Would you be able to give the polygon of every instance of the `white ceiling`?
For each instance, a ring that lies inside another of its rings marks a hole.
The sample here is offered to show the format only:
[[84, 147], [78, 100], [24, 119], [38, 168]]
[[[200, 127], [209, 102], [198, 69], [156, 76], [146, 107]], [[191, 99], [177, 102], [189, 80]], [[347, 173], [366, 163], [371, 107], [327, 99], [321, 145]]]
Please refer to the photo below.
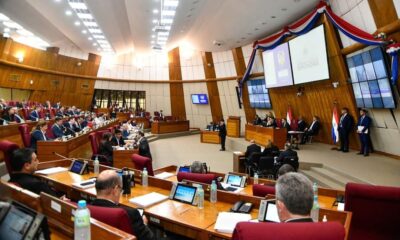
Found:
[[[176, 12], [166, 47], [167, 50], [177, 46], [183, 41], [188, 42], [193, 48], [203, 51], [222, 51], [245, 45], [269, 35], [303, 16], [317, 5], [319, 0], [188, 0], [180, 0]], [[134, 51], [138, 53], [145, 53], [151, 50], [152, 30], [154, 26], [152, 21], [157, 15], [153, 13], [153, 9], [160, 8], [160, 0], [84, 0], [86, 4], [114, 50], [118, 54]], [[87, 35], [82, 34], [83, 25], [75, 27], [74, 22], [78, 19], [76, 15], [67, 16], [64, 12], [70, 8], [67, 0], [0, 0], [0, 12], [6, 15], [53, 46], [60, 47], [74, 45], [84, 52], [99, 53], [89, 40]], [[214, 40], [222, 42], [221, 47], [213, 44]], [[0, 31], [4, 28], [0, 23]]]

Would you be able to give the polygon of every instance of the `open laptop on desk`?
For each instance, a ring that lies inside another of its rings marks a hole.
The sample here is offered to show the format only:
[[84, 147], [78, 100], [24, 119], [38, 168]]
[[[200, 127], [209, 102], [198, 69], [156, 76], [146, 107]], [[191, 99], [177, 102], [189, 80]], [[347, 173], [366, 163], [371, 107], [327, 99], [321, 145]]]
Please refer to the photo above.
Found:
[[223, 182], [220, 182], [219, 187], [222, 190], [234, 192], [240, 192], [245, 186], [247, 176], [238, 175], [231, 173], [229, 173], [225, 175]]

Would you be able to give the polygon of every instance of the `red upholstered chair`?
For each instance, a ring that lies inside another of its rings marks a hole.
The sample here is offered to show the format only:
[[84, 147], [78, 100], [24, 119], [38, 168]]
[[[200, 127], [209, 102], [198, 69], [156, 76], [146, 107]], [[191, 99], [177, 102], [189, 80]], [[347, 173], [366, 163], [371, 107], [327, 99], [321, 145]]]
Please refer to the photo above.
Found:
[[131, 219], [130, 219], [128, 214], [125, 209], [119, 208], [100, 207], [100, 206], [87, 205], [87, 206], [90, 211], [90, 215], [95, 219], [130, 234], [134, 234], [133, 230], [131, 226]]
[[22, 114], [24, 119], [29, 119], [29, 110], [27, 108], [23, 108], [22, 110]]
[[154, 116], [155, 116], [159, 117], [160, 115], [161, 114], [157, 111], [154, 111]]
[[20, 132], [22, 141], [25, 147], [30, 147], [30, 142], [31, 138], [30, 133], [28, 127], [28, 125], [27, 124], [23, 124], [18, 127], [18, 128]]
[[192, 173], [185, 172], [180, 172], [177, 174], [177, 178], [180, 183], [183, 180], [188, 180], [207, 184], [211, 184], [212, 182], [212, 181], [216, 179], [216, 176], [213, 174]]
[[97, 143], [97, 146], [99, 146], [99, 145], [104, 133], [107, 132], [111, 132], [111, 130], [110, 129], [107, 129], [103, 130], [95, 131], [95, 135]]
[[19, 149], [19, 146], [15, 143], [11, 142], [7, 140], [3, 140], [5, 141], [0, 141], [0, 151], [2, 151], [4, 156], [4, 159], [8, 173], [12, 173], [13, 171], [11, 163], [12, 154], [14, 150]]
[[398, 187], [375, 186], [363, 184], [351, 183], [347, 183], [345, 190], [345, 211], [352, 211], [352, 220], [349, 232], [349, 239], [366, 239], [370, 240], [379, 239], [400, 239], [400, 231], [399, 227], [400, 219], [400, 188]]
[[314, 240], [343, 240], [345, 237], [345, 231], [344, 226], [337, 222], [327, 222], [325, 223], [321, 222], [317, 223], [307, 222], [285, 223], [261, 223], [241, 222], [236, 225], [232, 238], [232, 240], [245, 240], [249, 239], [266, 240], [297, 240], [301, 239]]
[[108, 159], [106, 156], [98, 154], [99, 148], [99, 141], [97, 141], [97, 139], [96, 132], [92, 133], [89, 134], [89, 138], [91, 145], [92, 151], [92, 155], [91, 159], [95, 159], [96, 157], [97, 156], [100, 163], [104, 165], [112, 166], [112, 163], [108, 161]]
[[153, 116], [153, 121], [160, 121], [160, 117], [156, 116], [154, 118]]
[[290, 126], [291, 126], [291, 130], [293, 131], [297, 130], [298, 126], [298, 119], [292, 119]]
[[143, 170], [145, 168], [147, 169], [149, 177], [150, 176], [154, 176], [153, 168], [152, 165], [152, 161], [151, 159], [147, 157], [141, 156], [138, 154], [132, 154], [131, 158], [133, 163], [134, 163], [135, 167], [135, 169], [139, 170]]
[[56, 109], [55, 108], [51, 108], [50, 111], [50, 117], [53, 118], [56, 116]]
[[275, 195], [275, 187], [273, 186], [264, 185], [258, 184], [254, 184], [252, 187], [253, 192], [253, 196], [265, 197], [265, 196], [269, 194], [270, 195]]
[[55, 137], [53, 133], [52, 129], [51, 129], [53, 124], [50, 122], [48, 122], [47, 125], [48, 127], [46, 132], [46, 136], [47, 136], [52, 139], [55, 139]]
[[278, 128], [282, 128], [282, 119], [276, 118], [275, 117], [275, 121]]

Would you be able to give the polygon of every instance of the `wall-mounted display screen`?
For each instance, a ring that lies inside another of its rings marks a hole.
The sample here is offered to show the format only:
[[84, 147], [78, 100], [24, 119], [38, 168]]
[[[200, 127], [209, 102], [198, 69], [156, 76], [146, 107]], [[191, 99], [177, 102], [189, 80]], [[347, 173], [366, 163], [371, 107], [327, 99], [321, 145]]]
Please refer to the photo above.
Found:
[[288, 43], [284, 43], [271, 50], [264, 51], [262, 54], [263, 58], [265, 79], [265, 84], [266, 88], [270, 88], [288, 86], [293, 85], [293, 80], [291, 63]]
[[307, 33], [303, 35], [297, 37], [289, 41], [289, 45], [292, 67], [294, 83], [299, 84], [311, 82], [321, 80], [329, 79], [329, 69], [327, 55], [327, 51], [325, 37], [324, 25], [320, 25]]
[[378, 47], [374, 48], [352, 56], [347, 57], [347, 62], [351, 79], [357, 107], [362, 108], [395, 108], [395, 103], [390, 85], [387, 67], [382, 50]]
[[263, 79], [254, 79], [246, 82], [247, 84], [249, 96], [250, 104], [252, 108], [259, 108], [268, 109], [272, 108], [268, 90], [265, 85], [265, 80]]
[[193, 94], [191, 95], [192, 101], [192, 103], [195, 104], [208, 104], [208, 101], [207, 94]]

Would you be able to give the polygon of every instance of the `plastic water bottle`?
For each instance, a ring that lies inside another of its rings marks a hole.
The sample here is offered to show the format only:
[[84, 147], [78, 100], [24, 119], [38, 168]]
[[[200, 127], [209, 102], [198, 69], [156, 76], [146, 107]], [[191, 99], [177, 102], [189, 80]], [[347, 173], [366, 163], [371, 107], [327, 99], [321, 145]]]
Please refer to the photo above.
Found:
[[253, 182], [254, 184], [258, 184], [259, 177], [257, 173], [254, 173]]
[[324, 215], [323, 218], [322, 222], [327, 222], [328, 221], [326, 215]]
[[213, 180], [211, 185], [210, 196], [210, 202], [212, 203], [216, 203], [217, 201], [217, 185], [215, 181], [216, 180]]
[[197, 190], [198, 200], [198, 208], [203, 209], [204, 207], [204, 191], [201, 185], [199, 185]]
[[81, 199], [78, 203], [78, 208], [75, 212], [74, 221], [74, 240], [89, 240], [91, 239], [90, 220], [90, 213], [86, 206], [86, 201]]
[[144, 168], [142, 172], [142, 186], [148, 186], [148, 173], [146, 168]]
[[313, 205], [311, 212], [311, 218], [312, 218], [314, 222], [318, 222], [319, 218], [319, 211], [318, 194], [318, 187], [316, 182], [314, 182], [313, 187], [314, 200]]
[[94, 162], [93, 161], [94, 170], [94, 174], [97, 175], [99, 174], [99, 163], [98, 156], [96, 156]]

